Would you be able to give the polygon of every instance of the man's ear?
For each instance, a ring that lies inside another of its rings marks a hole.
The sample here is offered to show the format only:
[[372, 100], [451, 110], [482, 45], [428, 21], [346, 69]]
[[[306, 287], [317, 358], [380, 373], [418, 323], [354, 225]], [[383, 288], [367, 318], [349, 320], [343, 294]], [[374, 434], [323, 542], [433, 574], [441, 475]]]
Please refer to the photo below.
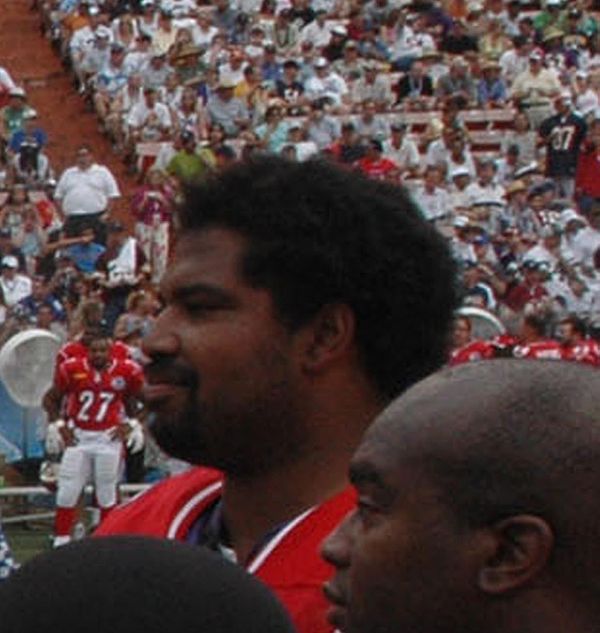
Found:
[[499, 521], [490, 528], [493, 541], [493, 550], [478, 574], [478, 584], [480, 589], [489, 594], [500, 594], [514, 590], [528, 583], [541, 573], [547, 564], [554, 545], [554, 535], [552, 529], [544, 519], [531, 515], [517, 515]]
[[351, 349], [354, 344], [356, 323], [354, 313], [348, 305], [335, 303], [324, 305], [306, 327], [306, 336], [304, 340], [304, 346], [303, 365], [305, 370], [311, 373], [317, 373]]

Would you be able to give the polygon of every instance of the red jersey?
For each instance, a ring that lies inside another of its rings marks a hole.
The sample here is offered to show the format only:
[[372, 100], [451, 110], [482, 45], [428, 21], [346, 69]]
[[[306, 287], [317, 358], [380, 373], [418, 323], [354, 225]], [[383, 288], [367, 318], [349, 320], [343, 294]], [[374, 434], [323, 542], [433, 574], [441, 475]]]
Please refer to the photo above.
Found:
[[513, 350], [514, 357], [528, 359], [542, 359], [565, 360], [566, 356], [563, 348], [559, 342], [554, 340], [548, 339], [525, 344], [516, 345]]
[[564, 346], [563, 351], [564, 356], [566, 359], [598, 367], [600, 364], [600, 346], [597, 341], [590, 339], [584, 339], [572, 345]]
[[[332, 576], [332, 569], [318, 554], [322, 542], [355, 506], [356, 494], [351, 487], [303, 513], [290, 522], [261, 548], [245, 568], [273, 590], [290, 614], [299, 633], [331, 633], [334, 629], [325, 619], [327, 604], [322, 592], [322, 583]], [[220, 472], [199, 467], [154, 486], [146, 492], [111, 512], [96, 531], [95, 535], [135, 534], [184, 540], [197, 519], [214, 505], [221, 495], [223, 481]]]
[[459, 348], [452, 350], [450, 356], [449, 365], [452, 366], [480, 360], [490, 359], [494, 357], [495, 353], [495, 347], [491, 341], [483, 340], [474, 340]]
[[365, 157], [356, 162], [359, 168], [364, 174], [370, 178], [378, 180], [384, 180], [392, 173], [399, 171], [398, 165], [392, 161], [386, 158], [382, 158], [375, 160], [370, 159]]
[[[63, 345], [58, 351], [55, 362], [55, 374], [60, 366], [66, 360], [70, 358], [87, 358], [88, 354], [88, 349], [80, 340], [73, 340]], [[110, 353], [110, 358], [114, 360], [124, 360], [131, 359], [131, 353], [129, 347], [121, 341], [116, 341], [111, 344]]]
[[78, 427], [85, 430], [100, 431], [119, 425], [124, 416], [124, 399], [140, 393], [144, 382], [142, 368], [132, 360], [112, 360], [106, 368], [100, 371], [91, 366], [87, 358], [74, 357], [62, 362], [55, 376], [55, 387], [67, 396], [66, 417]]
[[504, 303], [514, 311], [519, 312], [523, 310], [526, 304], [532, 302], [534, 303], [544, 299], [548, 296], [546, 289], [541, 285], [531, 286], [523, 282], [520, 284], [509, 289], [503, 300]]

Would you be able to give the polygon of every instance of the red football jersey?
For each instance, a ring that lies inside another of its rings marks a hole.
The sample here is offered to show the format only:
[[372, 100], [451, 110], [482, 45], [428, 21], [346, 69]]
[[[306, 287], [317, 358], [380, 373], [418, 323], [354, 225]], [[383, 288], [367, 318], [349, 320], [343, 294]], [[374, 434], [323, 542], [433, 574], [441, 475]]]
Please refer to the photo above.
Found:
[[594, 366], [600, 366], [600, 346], [597, 341], [590, 339], [584, 339], [573, 345], [563, 347], [564, 355], [566, 359]]
[[99, 371], [90, 365], [87, 358], [74, 357], [66, 360], [59, 366], [55, 379], [55, 386], [62, 392], [67, 394], [66, 415], [77, 427], [87, 430], [101, 431], [118, 425], [124, 417], [124, 398], [139, 394], [144, 382], [142, 368], [132, 360], [112, 360], [104, 370]]
[[[70, 358], [87, 358], [88, 350], [86, 346], [79, 340], [74, 340], [66, 343], [58, 351], [55, 362], [55, 374], [60, 365], [66, 360]], [[131, 353], [129, 347], [124, 343], [120, 341], [116, 341], [111, 344], [110, 355], [111, 359], [118, 360], [122, 360], [131, 359]]]
[[[355, 506], [357, 493], [351, 488], [347, 489], [305, 512], [289, 523], [260, 550], [247, 566], [247, 570], [261, 580], [274, 591], [291, 616], [298, 633], [332, 633], [333, 628], [326, 620], [325, 616], [328, 606], [322, 591], [322, 584], [332, 576], [333, 569], [320, 557], [319, 550], [322, 542]], [[120, 534], [135, 534], [185, 540], [189, 530], [199, 516], [213, 505], [222, 493], [222, 475], [217, 471], [205, 468], [195, 468], [181, 475], [169, 478], [110, 513], [95, 532], [96, 537]]]
[[490, 359], [494, 357], [495, 351], [495, 347], [491, 341], [483, 340], [475, 340], [466, 344], [465, 346], [452, 350], [450, 355], [449, 364], [452, 366], [480, 360]]
[[558, 341], [549, 339], [515, 346], [513, 354], [516, 358], [533, 359], [542, 359], [565, 360], [566, 356], [562, 347]]

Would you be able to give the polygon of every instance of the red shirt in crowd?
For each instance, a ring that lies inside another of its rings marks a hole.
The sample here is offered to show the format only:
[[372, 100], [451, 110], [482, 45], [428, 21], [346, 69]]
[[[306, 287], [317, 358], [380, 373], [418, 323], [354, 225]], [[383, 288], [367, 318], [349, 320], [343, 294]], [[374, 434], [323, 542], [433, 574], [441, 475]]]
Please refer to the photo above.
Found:
[[378, 180], [384, 180], [391, 174], [398, 171], [398, 166], [391, 160], [384, 157], [376, 159], [372, 159], [365, 157], [357, 161], [357, 165], [364, 174], [370, 178]]
[[585, 142], [579, 154], [577, 165], [575, 183], [575, 187], [577, 191], [586, 195], [594, 197], [600, 197], [600, 146], [598, 149], [593, 143]]

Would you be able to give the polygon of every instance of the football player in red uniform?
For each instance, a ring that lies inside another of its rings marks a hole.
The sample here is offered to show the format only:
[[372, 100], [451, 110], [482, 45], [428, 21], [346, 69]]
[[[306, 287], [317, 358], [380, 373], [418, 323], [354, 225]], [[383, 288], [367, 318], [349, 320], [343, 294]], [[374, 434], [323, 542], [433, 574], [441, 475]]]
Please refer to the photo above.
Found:
[[600, 346], [596, 340], [586, 337], [586, 329], [585, 322], [577, 316], [572, 315], [560, 321], [559, 328], [559, 337], [563, 347], [564, 358], [578, 362], [591, 365], [596, 367], [600, 366]]
[[123, 442], [132, 430], [141, 428], [134, 416], [138, 413], [139, 396], [143, 385], [142, 367], [130, 360], [110, 359], [110, 340], [104, 333], [96, 333], [88, 342], [87, 355], [68, 358], [58, 367], [53, 387], [45, 396], [44, 403], [50, 422], [47, 433], [65, 448], [59, 471], [54, 545], [59, 546], [70, 541], [77, 501], [88, 479], [93, 478], [97, 500], [103, 516], [117, 503], [116, 489], [123, 456]]
[[455, 320], [453, 334], [453, 348], [450, 353], [449, 364], [450, 366], [471, 362], [493, 358], [495, 354], [495, 348], [491, 341], [471, 338], [472, 326], [470, 319], [468, 317], [458, 315]]
[[[100, 325], [93, 325], [85, 328], [83, 332], [76, 338], [64, 344], [57, 353], [55, 364], [55, 373], [61, 365], [65, 360], [72, 358], [85, 358], [88, 354], [89, 341], [102, 329]], [[128, 346], [121, 341], [113, 341], [110, 346], [110, 358], [117, 360], [124, 360], [132, 358]]]
[[565, 353], [560, 343], [556, 340], [552, 339], [547, 336], [547, 331], [548, 327], [547, 320], [543, 316], [533, 313], [524, 317], [521, 330], [520, 343], [513, 348], [513, 354], [514, 358], [563, 360], [566, 358]]
[[96, 534], [135, 533], [180, 539], [206, 546], [241, 564], [271, 587], [289, 611], [299, 633], [329, 633], [333, 628], [325, 620], [326, 603], [320, 586], [332, 571], [318, 555], [318, 544], [352, 506], [354, 495], [347, 483], [347, 463], [366, 426], [394, 395], [444, 362], [455, 299], [453, 262], [444, 239], [424, 221], [405, 191], [321, 161], [294, 163], [275, 157], [264, 157], [232, 166], [190, 191], [178, 217], [180, 232], [170, 265], [161, 283], [165, 307], [142, 344], [150, 363], [144, 367], [148, 384], [144, 394], [151, 429], [163, 450], [201, 466], [167, 480], [109, 515]]

